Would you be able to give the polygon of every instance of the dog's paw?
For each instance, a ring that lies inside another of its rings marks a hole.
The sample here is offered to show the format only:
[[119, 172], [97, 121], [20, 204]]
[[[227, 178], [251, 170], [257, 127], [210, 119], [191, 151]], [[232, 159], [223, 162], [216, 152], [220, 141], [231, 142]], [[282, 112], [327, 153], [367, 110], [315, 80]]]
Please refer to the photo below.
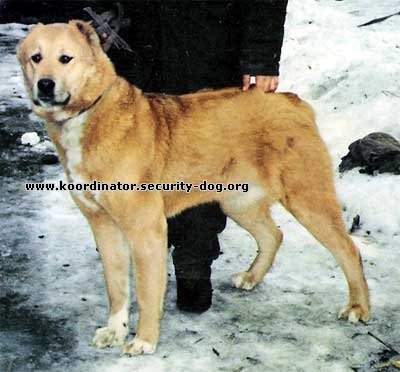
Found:
[[140, 338], [135, 337], [133, 340], [122, 346], [122, 355], [127, 355], [131, 356], [133, 355], [148, 354], [152, 354], [154, 353], [156, 349], [156, 345], [140, 339]]
[[236, 274], [232, 277], [232, 279], [233, 285], [237, 288], [248, 290], [252, 290], [255, 286], [258, 283], [254, 280], [254, 276], [251, 273], [247, 272], [241, 272]]
[[109, 346], [119, 345], [123, 345], [128, 332], [128, 328], [121, 329], [110, 327], [104, 327], [96, 330], [95, 335], [92, 341], [93, 346], [99, 348], [103, 348]]
[[363, 308], [362, 306], [358, 305], [347, 305], [339, 311], [338, 315], [338, 319], [345, 319], [347, 318], [349, 322], [354, 323], [356, 323], [360, 320], [365, 322], [369, 320], [369, 309], [367, 308]]

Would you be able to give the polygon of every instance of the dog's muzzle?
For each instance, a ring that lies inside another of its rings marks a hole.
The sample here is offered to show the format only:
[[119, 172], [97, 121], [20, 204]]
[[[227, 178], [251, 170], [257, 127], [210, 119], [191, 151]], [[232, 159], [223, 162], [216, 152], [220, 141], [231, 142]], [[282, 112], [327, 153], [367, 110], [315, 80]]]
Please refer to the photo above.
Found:
[[38, 106], [62, 106], [68, 104], [70, 98], [69, 94], [65, 99], [61, 101], [57, 101], [55, 95], [55, 91], [56, 83], [52, 79], [46, 78], [41, 78], [37, 83], [37, 99], [33, 100], [34, 104]]

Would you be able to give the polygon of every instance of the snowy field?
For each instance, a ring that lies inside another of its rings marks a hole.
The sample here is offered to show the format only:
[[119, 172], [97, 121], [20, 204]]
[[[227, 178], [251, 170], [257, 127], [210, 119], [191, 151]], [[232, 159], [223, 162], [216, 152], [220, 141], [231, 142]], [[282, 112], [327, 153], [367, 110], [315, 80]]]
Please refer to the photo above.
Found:
[[[0, 311], [0, 355], [0, 371], [147, 371], [193, 371], [244, 371], [375, 371], [396, 354], [371, 335], [378, 337], [394, 350], [400, 351], [400, 177], [387, 174], [370, 177], [355, 170], [339, 175], [338, 165], [349, 144], [370, 132], [383, 131], [400, 140], [400, 15], [367, 27], [357, 28], [359, 24], [400, 11], [399, 0], [348, 0], [342, 1], [292, 0], [289, 5], [281, 67], [281, 91], [294, 91], [312, 104], [316, 111], [321, 133], [328, 145], [334, 165], [336, 186], [348, 229], [357, 213], [361, 218], [361, 228], [352, 236], [362, 253], [366, 277], [370, 288], [372, 316], [368, 324], [352, 325], [336, 319], [337, 310], [346, 302], [347, 290], [344, 278], [333, 258], [289, 215], [280, 207], [273, 208], [273, 215], [284, 234], [284, 240], [273, 267], [264, 280], [254, 291], [244, 293], [231, 287], [230, 275], [247, 267], [255, 253], [255, 244], [251, 237], [231, 222], [220, 236], [223, 254], [213, 265], [214, 298], [212, 309], [200, 316], [179, 312], [175, 306], [176, 292], [172, 263], [169, 259], [169, 279], [159, 345], [155, 355], [131, 358], [121, 357], [119, 348], [97, 350], [89, 345], [95, 329], [107, 321], [107, 306], [101, 266], [88, 226], [66, 193], [27, 193], [23, 191], [23, 180], [0, 184], [0, 214], [2, 229], [0, 242]], [[15, 54], [3, 48], [0, 60], [0, 113], [15, 113], [28, 107]], [[24, 34], [24, 25], [0, 25], [0, 36], [15, 40]], [[44, 177], [47, 181], [64, 177], [59, 165], [45, 169]], [[133, 301], [131, 323], [136, 319], [136, 305]], [[37, 149], [48, 146], [42, 142]], [[381, 369], [389, 372], [395, 367]]]

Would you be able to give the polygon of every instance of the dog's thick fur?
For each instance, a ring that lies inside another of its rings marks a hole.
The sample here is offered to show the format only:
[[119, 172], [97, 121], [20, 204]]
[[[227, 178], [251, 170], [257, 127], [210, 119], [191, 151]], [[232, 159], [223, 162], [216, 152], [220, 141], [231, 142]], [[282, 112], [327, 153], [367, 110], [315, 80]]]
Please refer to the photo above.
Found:
[[[368, 290], [364, 277], [359, 252], [346, 232], [334, 189], [330, 158], [318, 132], [311, 107], [292, 93], [266, 94], [254, 88], [243, 93], [238, 87], [177, 96], [144, 93], [116, 75], [113, 65], [101, 48], [98, 37], [90, 25], [81, 21], [72, 21], [67, 24], [36, 25], [19, 44], [18, 54], [34, 113], [45, 119], [48, 132], [55, 144], [70, 182], [92, 182], [154, 183], [183, 181], [197, 184], [204, 180], [221, 183], [249, 182], [249, 192], [132, 192], [72, 193], [72, 197], [91, 225], [102, 260], [110, 304], [108, 325], [96, 331], [93, 343], [98, 347], [123, 343], [128, 333], [129, 277], [130, 259], [134, 261], [139, 318], [135, 338], [122, 347], [127, 354], [152, 353], [157, 343], [166, 282], [167, 232], [166, 217], [203, 202], [218, 200], [226, 214], [253, 235], [258, 245], [258, 255], [248, 270], [235, 275], [234, 282], [238, 288], [251, 289], [260, 282], [272, 264], [283, 235], [270, 217], [269, 208], [277, 200], [332, 253], [344, 271], [349, 287], [349, 302], [338, 315], [354, 321], [369, 318]], [[55, 81], [55, 103], [41, 102], [37, 92], [37, 83], [42, 77]], [[74, 58], [68, 63], [62, 63], [58, 60], [63, 53]], [[41, 62], [33, 62], [31, 56], [40, 52]]]

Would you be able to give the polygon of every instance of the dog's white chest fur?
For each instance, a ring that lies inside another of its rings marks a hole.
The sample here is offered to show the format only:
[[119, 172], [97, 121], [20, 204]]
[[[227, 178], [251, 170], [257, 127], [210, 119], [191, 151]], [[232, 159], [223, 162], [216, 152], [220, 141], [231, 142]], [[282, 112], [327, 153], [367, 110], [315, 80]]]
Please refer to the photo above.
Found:
[[[75, 184], [88, 182], [82, 176], [79, 169], [82, 161], [82, 153], [81, 140], [84, 128], [84, 125], [87, 119], [87, 114], [85, 113], [67, 121], [62, 127], [60, 140], [61, 144], [65, 151], [66, 161], [66, 167], [69, 173], [71, 182]], [[97, 204], [92, 199], [87, 197], [84, 192], [75, 190], [71, 192], [87, 207], [93, 210], [97, 210], [98, 208]]]

